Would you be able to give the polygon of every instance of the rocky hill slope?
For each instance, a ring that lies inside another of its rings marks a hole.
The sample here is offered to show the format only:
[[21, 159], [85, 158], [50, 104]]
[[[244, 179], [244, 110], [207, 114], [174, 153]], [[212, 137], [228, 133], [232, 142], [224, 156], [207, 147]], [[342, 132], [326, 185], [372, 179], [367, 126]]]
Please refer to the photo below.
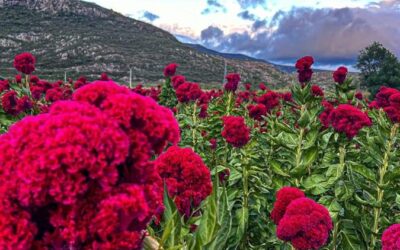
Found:
[[51, 79], [63, 78], [66, 71], [68, 77], [75, 77], [83, 74], [93, 78], [98, 76], [99, 72], [108, 72], [110, 76], [119, 81], [129, 81], [129, 67], [133, 72], [133, 78], [135, 82], [143, 81], [148, 82], [162, 79], [162, 70], [165, 65], [173, 61], [180, 65], [179, 73], [186, 75], [189, 80], [200, 82], [222, 82], [225, 60], [227, 61], [228, 71], [235, 71], [241, 73], [243, 80], [257, 82], [261, 81], [276, 85], [285, 85], [290, 77], [272, 65], [264, 62], [235, 59], [225, 59], [221, 56], [204, 53], [179, 42], [169, 33], [149, 24], [129, 18], [113, 11], [101, 7], [95, 4], [76, 0], [0, 0], [0, 75], [11, 75], [15, 72], [10, 69], [14, 55], [23, 51], [30, 51], [38, 58], [38, 69], [36, 73]]

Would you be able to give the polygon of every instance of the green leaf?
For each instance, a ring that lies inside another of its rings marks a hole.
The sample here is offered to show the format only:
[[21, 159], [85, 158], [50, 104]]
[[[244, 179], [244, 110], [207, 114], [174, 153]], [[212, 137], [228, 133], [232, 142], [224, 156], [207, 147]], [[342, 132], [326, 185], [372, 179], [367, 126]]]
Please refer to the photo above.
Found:
[[164, 204], [165, 208], [163, 216], [163, 228], [164, 228], [160, 243], [164, 248], [169, 248], [180, 245], [181, 222], [180, 218], [179, 213], [173, 200], [169, 197], [166, 185], [164, 185]]
[[271, 170], [276, 174], [286, 177], [290, 177], [290, 175], [289, 175], [282, 169], [280, 164], [276, 161], [274, 160], [272, 160], [268, 163], [270, 163]]

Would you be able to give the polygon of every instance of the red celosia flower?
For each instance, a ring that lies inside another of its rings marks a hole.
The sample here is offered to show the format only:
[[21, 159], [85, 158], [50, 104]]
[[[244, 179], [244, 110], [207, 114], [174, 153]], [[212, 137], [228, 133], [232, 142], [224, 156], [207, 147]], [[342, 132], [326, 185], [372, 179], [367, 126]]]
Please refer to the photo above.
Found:
[[226, 76], [227, 83], [224, 86], [225, 91], [231, 92], [235, 92], [237, 90], [240, 79], [241, 79], [239, 74], [235, 73], [231, 73], [227, 75]]
[[297, 70], [298, 74], [298, 79], [300, 83], [310, 82], [313, 72], [311, 68], [311, 67], [314, 62], [314, 61], [313, 57], [309, 56], [304, 56], [306, 57], [301, 58], [296, 62], [295, 66]]
[[312, 85], [311, 90], [312, 95], [315, 97], [322, 97], [324, 96], [324, 92], [323, 91], [318, 85]]
[[77, 80], [74, 84], [74, 86], [73, 86], [75, 90], [87, 84], [87, 80], [86, 77], [82, 76], [81, 77], [77, 79]]
[[29, 249], [37, 247], [43, 249], [71, 248], [76, 249], [140, 249], [144, 230], [153, 216], [161, 214], [163, 209], [162, 199], [163, 189], [162, 181], [152, 161], [154, 153], [161, 152], [168, 143], [176, 144], [179, 140], [179, 127], [170, 110], [160, 106], [150, 98], [137, 95], [126, 88], [111, 82], [102, 81], [86, 85], [75, 92], [73, 101], [61, 101], [53, 104], [49, 113], [25, 118], [11, 127], [8, 132], [0, 137], [0, 184], [0, 249]]
[[223, 128], [222, 135], [228, 143], [235, 147], [241, 147], [247, 144], [250, 139], [250, 129], [246, 126], [245, 121], [243, 117], [233, 116], [224, 116], [223, 118], [222, 116], [223, 124]]
[[155, 161], [156, 168], [165, 182], [170, 196], [175, 199], [178, 210], [188, 218], [192, 213], [194, 208], [197, 208], [206, 197], [211, 194], [212, 186], [210, 171], [204, 163], [200, 156], [199, 156], [190, 148], [181, 148], [174, 146], [172, 146]]
[[384, 108], [391, 105], [389, 100], [391, 96], [395, 94], [400, 93], [400, 91], [396, 89], [387, 87], [386, 86], [382, 86], [381, 88], [380, 86], [379, 92], [376, 94], [375, 99], [376, 102], [379, 107]]
[[208, 104], [203, 104], [200, 106], [200, 110], [199, 117], [202, 118], [206, 118], [208, 115], [207, 111], [208, 109]]
[[229, 178], [230, 174], [230, 170], [231, 169], [227, 168], [222, 171], [218, 173], [219, 182], [222, 184], [224, 184]]
[[251, 84], [250, 83], [247, 83], [245, 84], [245, 88], [248, 92], [251, 88]]
[[24, 96], [19, 99], [18, 98], [17, 105], [17, 110], [22, 111], [20, 112], [24, 112], [31, 109], [33, 107], [33, 103], [32, 102], [29, 98], [28, 96]]
[[171, 78], [172, 85], [174, 89], [176, 89], [181, 85], [186, 82], [186, 78], [184, 76], [180, 75], [176, 75]]
[[385, 230], [382, 236], [382, 250], [400, 250], [400, 224], [394, 224]]
[[61, 100], [65, 99], [64, 98], [63, 90], [59, 87], [55, 88], [52, 88], [46, 91], [46, 95], [45, 98], [47, 102], [55, 102]]
[[31, 53], [25, 52], [18, 55], [14, 58], [14, 67], [16, 70], [25, 74], [30, 74], [35, 70], [35, 66], [36, 60], [34, 56]]
[[101, 72], [100, 80], [103, 81], [109, 81], [110, 80], [107, 74], [108, 73], [103, 72], [102, 74]]
[[290, 241], [294, 248], [300, 250], [319, 249], [328, 242], [330, 232], [333, 228], [333, 224], [328, 210], [323, 206], [308, 198], [299, 198], [292, 201], [287, 207], [284, 215], [279, 222], [277, 229], [277, 237], [282, 240], [286, 241]]
[[290, 92], [283, 92], [285, 93], [281, 93], [281, 97], [284, 101], [288, 102], [292, 102], [293, 101], [292, 97], [292, 93]]
[[363, 100], [363, 94], [360, 92], [356, 92], [355, 97], [355, 98], [359, 100]]
[[265, 84], [264, 83], [260, 83], [259, 86], [260, 90], [264, 91], [268, 89], [267, 88]]
[[348, 72], [347, 68], [342, 66], [343, 67], [339, 67], [336, 71], [333, 72], [333, 78], [336, 83], [342, 84], [345, 80]]
[[372, 124], [371, 120], [366, 113], [363, 112], [359, 109], [351, 105], [347, 104], [341, 104], [335, 109], [331, 111], [329, 116], [329, 120], [332, 126], [336, 131], [341, 133], [345, 133], [349, 139], [350, 139], [357, 135], [362, 128], [366, 126], [371, 126]]
[[201, 96], [202, 92], [201, 88], [200, 87], [197, 83], [185, 82], [186, 83], [180, 85], [176, 90], [176, 96], [179, 102], [186, 103], [190, 102], [191, 101], [195, 101]]
[[41, 99], [42, 95], [45, 92], [43, 88], [39, 86], [33, 86], [35, 85], [31, 86], [33, 85], [30, 86], [30, 91], [33, 99], [37, 100]]
[[369, 103], [368, 107], [371, 109], [379, 109], [380, 108], [377, 102], [378, 101], [373, 101]]
[[11, 115], [18, 115], [21, 111], [18, 106], [18, 102], [17, 93], [13, 90], [7, 92], [1, 97], [2, 106], [5, 112]]
[[0, 80], [0, 94], [6, 90], [8, 90], [10, 87], [8, 80]]
[[210, 144], [210, 148], [213, 150], [216, 150], [217, 146], [217, 140], [215, 138], [211, 138], [213, 139], [209, 139], [211, 140], [209, 141], [211, 145]]
[[247, 108], [249, 112], [249, 116], [255, 120], [261, 121], [263, 118], [263, 116], [266, 116], [268, 110], [267, 109], [264, 104], [260, 104], [252, 105], [252, 104], [247, 107]]
[[16, 83], [21, 83], [22, 81], [22, 76], [19, 74], [15, 76], [15, 79]]
[[265, 105], [265, 106], [268, 110], [268, 112], [271, 112], [271, 110], [279, 106], [280, 102], [280, 95], [277, 93], [273, 91], [268, 91], [268, 92], [264, 94], [260, 97], [257, 100], [258, 103]]
[[305, 196], [304, 192], [297, 188], [291, 187], [282, 187], [276, 194], [276, 200], [274, 204], [274, 207], [271, 213], [271, 218], [277, 226], [284, 215], [287, 207], [293, 200], [300, 198], [305, 197]]
[[30, 78], [30, 82], [36, 84], [40, 81], [39, 77], [35, 75], [31, 75]]
[[167, 77], [171, 77], [175, 75], [177, 67], [178, 67], [178, 65], [174, 63], [172, 63], [168, 65], [164, 68], [164, 76]]
[[330, 114], [334, 108], [334, 106], [329, 102], [325, 100], [323, 100], [322, 103], [324, 110], [319, 116], [320, 121], [324, 128], [328, 128], [330, 125]]

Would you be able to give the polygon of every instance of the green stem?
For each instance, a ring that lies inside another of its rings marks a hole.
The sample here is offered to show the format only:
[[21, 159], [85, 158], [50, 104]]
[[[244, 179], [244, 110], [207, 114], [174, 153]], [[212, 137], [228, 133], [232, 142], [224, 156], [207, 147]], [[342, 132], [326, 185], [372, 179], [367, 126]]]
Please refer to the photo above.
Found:
[[[379, 205], [382, 203], [384, 195], [384, 189], [380, 188], [386, 183], [384, 183], [384, 179], [389, 165], [389, 159], [397, 132], [399, 125], [395, 124], [392, 128], [391, 130], [389, 139], [387, 140], [385, 148], [386, 150], [384, 154], [383, 162], [379, 169], [379, 180], [378, 184], [376, 188], [377, 194], [377, 204]], [[380, 206], [378, 207], [374, 207], [374, 220], [371, 237], [371, 249], [374, 249], [377, 242], [377, 235], [379, 234], [379, 230], [380, 216], [382, 211], [382, 207]]]
[[[339, 161], [340, 167], [337, 168], [337, 171], [344, 171], [345, 165], [346, 149], [345, 144], [344, 144], [339, 147]], [[338, 214], [337, 220], [335, 223], [334, 227], [334, 231], [332, 240], [333, 244], [333, 249], [335, 250], [337, 249], [338, 239], [340, 224], [340, 219]], [[337, 177], [338, 176], [342, 173], [337, 173]]]
[[195, 148], [196, 142], [196, 131], [197, 115], [196, 116], [197, 107], [196, 102], [194, 102], [193, 105], [192, 122], [192, 136], [193, 148]]
[[231, 111], [232, 100], [233, 96], [233, 92], [229, 92], [228, 94], [227, 109], [226, 115], [229, 116]]
[[29, 76], [27, 73], [25, 76], [25, 82], [26, 92], [29, 97], [30, 95], [30, 81]]
[[[247, 216], [248, 215], [249, 205], [249, 184], [248, 180], [249, 174], [249, 168], [248, 170], [249, 165], [248, 161], [245, 159], [243, 159], [243, 155], [241, 153], [241, 162], [245, 163], [244, 164], [244, 166], [242, 168], [243, 188], [243, 202], [242, 206], [243, 216]], [[248, 224], [244, 225], [244, 233], [242, 242], [243, 246], [243, 249], [246, 249], [247, 245], [245, 240], [247, 235], [247, 225]], [[246, 219], [246, 223], [248, 221], [247, 217]], [[246, 210], [246, 214], [245, 212]]]

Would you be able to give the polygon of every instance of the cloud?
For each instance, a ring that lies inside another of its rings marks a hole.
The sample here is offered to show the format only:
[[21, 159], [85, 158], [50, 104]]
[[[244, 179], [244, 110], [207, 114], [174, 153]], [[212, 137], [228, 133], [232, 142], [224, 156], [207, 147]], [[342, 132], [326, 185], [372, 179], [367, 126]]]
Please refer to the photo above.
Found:
[[400, 11], [400, 0], [383, 0], [379, 2], [373, 2], [369, 4], [369, 7], [375, 8], [392, 9], [399, 9]]
[[237, 0], [238, 4], [239, 2], [240, 7], [245, 9], [250, 8], [254, 8], [260, 6], [266, 7], [266, 0]]
[[253, 21], [257, 20], [256, 16], [255, 15], [250, 13], [248, 10], [244, 10], [246, 11], [243, 11], [239, 13], [238, 14], [237, 16], [245, 20], [249, 20]]
[[142, 18], [146, 19], [151, 22], [155, 21], [155, 20], [160, 18], [159, 16], [148, 11], [145, 11], [143, 14]]
[[215, 13], [222, 12], [226, 13], [227, 11], [226, 7], [221, 4], [218, 0], [207, 0], [207, 3], [208, 7], [204, 9], [201, 13], [202, 15], [206, 15], [211, 13]]
[[[268, 25], [266, 21], [259, 20], [254, 22], [251, 31], [224, 34], [218, 27], [213, 27], [214, 32], [217, 28], [221, 32], [212, 33], [210, 27], [201, 33], [212, 34], [212, 42], [207, 43], [208, 39], [202, 39], [203, 43], [214, 49], [226, 52], [238, 52], [248, 54], [259, 58], [273, 60], [293, 60], [305, 55], [311, 55], [322, 63], [335, 63], [339, 61], [354, 61], [361, 50], [375, 41], [381, 42], [384, 46], [393, 51], [396, 55], [400, 56], [400, 28], [400, 11], [392, 7], [380, 8], [369, 6], [365, 8], [318, 9], [304, 8], [294, 8], [288, 12], [278, 11]], [[388, 6], [395, 6], [392, 1], [384, 1], [379, 3]]]

